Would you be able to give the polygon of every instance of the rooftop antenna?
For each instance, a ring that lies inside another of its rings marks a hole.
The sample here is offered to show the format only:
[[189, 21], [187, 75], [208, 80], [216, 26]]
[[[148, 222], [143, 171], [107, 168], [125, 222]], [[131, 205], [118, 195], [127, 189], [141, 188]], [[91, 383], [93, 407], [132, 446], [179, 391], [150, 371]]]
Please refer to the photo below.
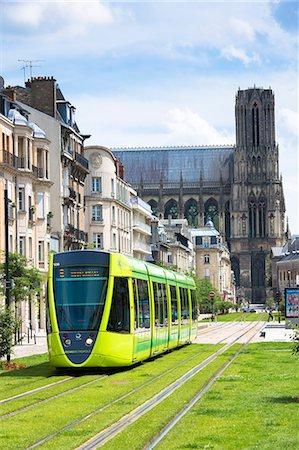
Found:
[[23, 62], [24, 64], [24, 66], [20, 69], [23, 70], [24, 70], [24, 84], [26, 80], [26, 68], [28, 68], [29, 66], [30, 80], [32, 77], [32, 67], [39, 67], [39, 65], [33, 65], [33, 62], [41, 62], [45, 60], [34, 60], [18, 59], [18, 62]]

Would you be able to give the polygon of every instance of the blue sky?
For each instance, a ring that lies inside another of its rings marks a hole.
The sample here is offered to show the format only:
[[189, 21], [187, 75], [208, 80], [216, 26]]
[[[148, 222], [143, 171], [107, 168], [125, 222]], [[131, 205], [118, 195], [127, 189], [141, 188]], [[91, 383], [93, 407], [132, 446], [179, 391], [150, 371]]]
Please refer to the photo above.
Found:
[[[298, 1], [174, 1], [131, 1], [106, 2], [96, 1], [0, 1], [0, 72], [7, 85], [24, 85], [24, 71], [20, 59], [33, 61], [32, 76], [54, 76], [66, 98], [76, 107], [76, 118], [81, 132], [93, 135], [87, 143], [108, 146], [218, 145], [235, 143], [234, 101], [237, 90], [255, 86], [274, 89], [276, 104], [276, 137], [280, 150], [280, 168], [283, 177], [288, 217], [292, 233], [299, 233], [298, 196]], [[26, 79], [31, 72], [26, 68]]]

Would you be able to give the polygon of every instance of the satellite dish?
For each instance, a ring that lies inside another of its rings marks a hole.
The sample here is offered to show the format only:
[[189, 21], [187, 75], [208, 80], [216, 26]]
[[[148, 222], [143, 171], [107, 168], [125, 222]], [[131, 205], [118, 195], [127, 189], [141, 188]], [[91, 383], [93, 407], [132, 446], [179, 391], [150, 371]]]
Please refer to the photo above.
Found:
[[3, 89], [4, 85], [4, 79], [1, 75], [0, 77], [0, 89]]

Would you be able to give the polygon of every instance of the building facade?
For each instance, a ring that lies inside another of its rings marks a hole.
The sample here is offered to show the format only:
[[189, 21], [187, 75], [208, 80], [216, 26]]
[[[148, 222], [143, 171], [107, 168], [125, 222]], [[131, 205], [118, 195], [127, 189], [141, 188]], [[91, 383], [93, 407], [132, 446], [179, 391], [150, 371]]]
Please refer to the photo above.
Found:
[[[7, 96], [0, 91], [0, 209], [1, 213], [0, 238], [0, 247], [3, 252], [6, 247], [5, 234], [8, 233], [8, 249], [10, 253], [18, 253], [26, 258], [29, 265], [46, 274], [48, 267], [48, 256], [50, 249], [50, 240], [51, 224], [49, 219], [50, 205], [50, 190], [53, 184], [50, 180], [49, 147], [50, 142], [45, 133], [36, 123], [32, 122], [27, 111], [21, 108], [13, 97]], [[41, 302], [37, 298], [25, 300], [16, 306], [18, 313], [23, 319], [22, 327], [23, 331], [29, 328], [36, 332], [45, 327], [45, 305], [41, 294]], [[8, 205], [8, 222], [4, 220], [5, 205], [4, 192], [7, 191]], [[44, 284], [40, 288], [45, 289]]]
[[235, 116], [236, 120], [236, 146], [217, 146], [149, 148], [123, 148], [113, 149], [114, 154], [126, 168], [126, 181], [130, 182], [141, 197], [151, 205], [154, 212], [159, 218], [186, 218], [192, 227], [203, 226], [210, 217], [216, 228], [225, 239], [231, 254], [232, 264], [239, 296], [253, 303], [263, 303], [270, 294], [270, 288], [267, 284], [267, 262], [270, 258], [271, 247], [282, 246], [285, 238], [285, 206], [282, 181], [279, 171], [279, 151], [275, 136], [275, 115], [274, 96], [272, 89], [254, 88], [239, 90], [236, 96]]
[[52, 234], [51, 245], [53, 250], [60, 251], [80, 248], [87, 244], [87, 235], [84, 229], [84, 210], [83, 212], [85, 179], [89, 171], [88, 162], [84, 155], [84, 141], [90, 136], [81, 134], [75, 119], [75, 107], [65, 99], [61, 90], [53, 77], [36, 77], [29, 80], [25, 83], [25, 87], [15, 86], [4, 90], [10, 95], [14, 95], [20, 106], [28, 111], [31, 120], [40, 126], [46, 133], [50, 141], [49, 150], [49, 162], [53, 184], [51, 191], [51, 212]]
[[219, 292], [223, 300], [226, 300], [235, 303], [235, 287], [234, 278], [231, 267], [230, 253], [226, 243], [220, 233], [216, 230], [212, 221], [208, 220], [205, 226], [196, 228], [191, 231], [194, 247], [196, 264], [195, 264], [197, 276], [201, 279], [209, 279], [214, 288]]
[[118, 165], [116, 158], [108, 148], [101, 146], [86, 146], [85, 155], [89, 163], [90, 171], [86, 178], [84, 211], [85, 219], [85, 229], [87, 233], [89, 244], [96, 248], [108, 251], [117, 252], [140, 259], [145, 260], [151, 256], [151, 231], [150, 222], [152, 213], [150, 206], [139, 198], [135, 190], [123, 180], [123, 167]]

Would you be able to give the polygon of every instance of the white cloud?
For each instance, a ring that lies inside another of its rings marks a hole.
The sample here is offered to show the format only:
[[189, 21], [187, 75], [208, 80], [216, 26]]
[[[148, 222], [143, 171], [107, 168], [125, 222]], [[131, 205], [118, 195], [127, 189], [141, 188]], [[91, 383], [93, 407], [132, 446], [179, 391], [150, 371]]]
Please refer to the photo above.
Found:
[[220, 132], [199, 115], [188, 108], [180, 109], [181, 108], [176, 108], [169, 111], [168, 116], [167, 125], [171, 135], [171, 139], [175, 142], [187, 144], [204, 145], [217, 145], [234, 144], [234, 137], [229, 135], [225, 132]]
[[260, 59], [258, 55], [254, 52], [253, 51], [252, 56], [249, 56], [243, 49], [239, 48], [236, 47], [232, 45], [229, 45], [222, 49], [221, 53], [223, 57], [229, 60], [231, 60], [235, 59], [240, 60], [243, 64], [247, 66], [252, 63], [260, 63]]
[[298, 136], [299, 134], [298, 124], [299, 122], [298, 111], [296, 112], [291, 110], [287, 108], [281, 108], [283, 109], [279, 110], [277, 114], [278, 120], [282, 121], [282, 126], [285, 126], [286, 130], [290, 132], [296, 136]]
[[73, 2], [75, 1], [49, 2], [40, 2], [31, 1], [20, 3], [10, 3], [5, 6], [4, 12], [7, 20], [14, 24], [28, 28], [32, 27], [41, 29], [41, 35], [47, 34], [50, 31], [56, 30], [61, 32], [68, 36], [68, 29], [71, 27], [73, 31], [77, 30], [84, 31], [88, 31], [89, 27], [105, 25], [110, 25], [115, 22], [113, 10], [107, 5], [99, 1]]
[[230, 21], [231, 26], [232, 30], [236, 32], [236, 33], [239, 37], [240, 38], [244, 39], [249, 42], [253, 42], [255, 37], [255, 31], [253, 27], [246, 21], [235, 17], [232, 17]]

